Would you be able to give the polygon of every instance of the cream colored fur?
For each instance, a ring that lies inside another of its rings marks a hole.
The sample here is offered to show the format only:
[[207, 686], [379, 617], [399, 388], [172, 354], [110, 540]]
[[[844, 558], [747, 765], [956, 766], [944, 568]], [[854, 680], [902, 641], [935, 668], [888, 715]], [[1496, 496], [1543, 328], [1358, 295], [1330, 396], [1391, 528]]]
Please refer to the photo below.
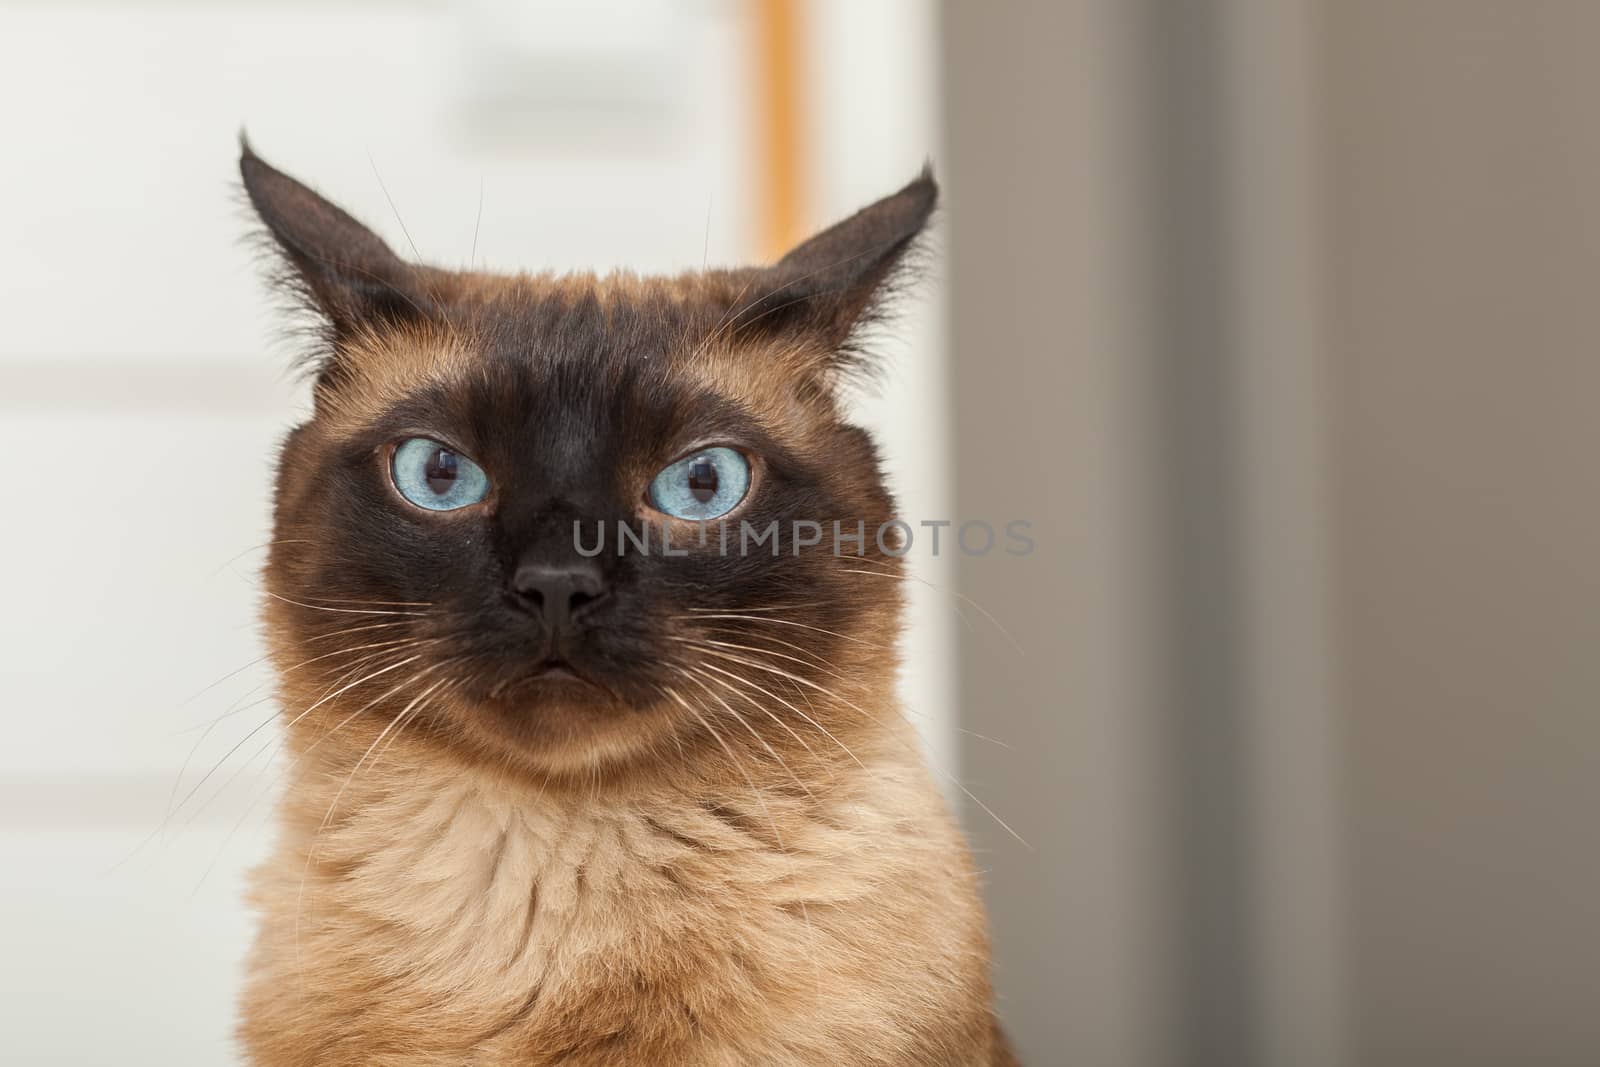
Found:
[[367, 738], [354, 734], [309, 749], [289, 783], [284, 838], [261, 874], [257, 897], [266, 918], [254, 956], [246, 1035], [261, 1062], [273, 1064], [971, 1064], [992, 1062], [985, 934], [965, 851], [898, 718], [893, 733], [841, 765], [808, 796], [779, 768], [741, 757], [744, 768], [588, 788], [570, 783], [539, 788], [399, 743], [350, 775]]

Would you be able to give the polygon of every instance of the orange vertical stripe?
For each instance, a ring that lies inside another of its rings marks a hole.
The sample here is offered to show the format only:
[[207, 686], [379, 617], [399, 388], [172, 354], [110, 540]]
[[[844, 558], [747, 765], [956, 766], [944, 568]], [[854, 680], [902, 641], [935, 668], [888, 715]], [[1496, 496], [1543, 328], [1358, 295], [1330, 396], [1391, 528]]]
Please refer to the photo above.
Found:
[[758, 191], [759, 231], [762, 253], [769, 258], [778, 258], [801, 239], [805, 222], [802, 163], [803, 146], [800, 56], [800, 0], [751, 0], [756, 47], [752, 50], [757, 67], [754, 73]]

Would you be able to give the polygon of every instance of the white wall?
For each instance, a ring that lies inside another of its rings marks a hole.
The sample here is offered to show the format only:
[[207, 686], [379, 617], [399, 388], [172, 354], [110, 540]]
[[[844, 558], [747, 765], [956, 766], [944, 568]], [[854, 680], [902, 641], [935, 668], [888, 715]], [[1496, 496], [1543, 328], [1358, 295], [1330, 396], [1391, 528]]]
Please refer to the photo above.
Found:
[[[288, 353], [241, 236], [248, 224], [236, 192], [234, 134], [246, 124], [258, 152], [337, 199], [402, 250], [444, 265], [672, 269], [748, 259], [753, 241], [746, 29], [735, 3], [274, 5], [242, 1], [224, 4], [0, 4], [0, 94], [4, 95], [0, 287], [7, 315], [0, 337], [0, 428], [11, 454], [0, 553], [10, 563], [0, 627], [6, 742], [0, 746], [0, 1038], [7, 1062], [211, 1064], [228, 1061], [236, 967], [251, 929], [239, 898], [241, 873], [264, 846], [274, 740], [256, 631], [254, 578], [267, 532], [268, 478], [274, 443], [303, 409], [304, 395], [283, 373]], [[808, 32], [835, 52], [816, 79], [816, 221], [847, 212], [908, 179], [933, 147], [931, 32], [918, 4], [887, 5], [850, 29], [845, 5], [818, 4]], [[942, 367], [936, 303], [927, 300], [903, 323], [890, 399], [862, 406], [882, 433], [908, 514], [941, 514]], [[936, 755], [950, 757], [949, 598], [919, 587], [907, 693]], [[172, 825], [150, 840], [168, 804], [196, 790]]]

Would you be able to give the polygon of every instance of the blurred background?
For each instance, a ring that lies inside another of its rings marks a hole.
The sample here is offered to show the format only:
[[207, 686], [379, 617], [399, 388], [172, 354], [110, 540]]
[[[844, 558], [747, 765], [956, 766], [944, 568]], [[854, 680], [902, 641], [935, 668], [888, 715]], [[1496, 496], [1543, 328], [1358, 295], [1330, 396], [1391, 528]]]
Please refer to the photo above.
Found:
[[443, 266], [673, 270], [762, 259], [897, 186], [931, 158], [946, 188], [932, 277], [881, 343], [893, 372], [858, 412], [880, 435], [907, 516], [1033, 522], [1032, 556], [919, 555], [903, 694], [951, 790], [985, 870], [1001, 1013], [1027, 1063], [1123, 1067], [1406, 1067], [1600, 1064], [1600, 217], [1600, 5], [1558, 0], [1011, 0], [625, 0], [510, 3], [0, 2], [1, 422], [12, 459], [0, 553], [8, 562], [0, 624], [0, 1061], [22, 1064], [230, 1063], [234, 986], [251, 927], [239, 887], [268, 836], [276, 747], [254, 612], [273, 448], [307, 404], [248, 248], [235, 177], [236, 131], [408, 251]]

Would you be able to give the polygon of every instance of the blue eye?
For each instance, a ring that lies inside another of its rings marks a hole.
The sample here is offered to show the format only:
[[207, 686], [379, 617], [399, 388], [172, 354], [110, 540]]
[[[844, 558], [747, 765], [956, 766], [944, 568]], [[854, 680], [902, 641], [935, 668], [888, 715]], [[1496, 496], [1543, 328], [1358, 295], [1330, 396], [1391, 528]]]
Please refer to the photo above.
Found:
[[454, 510], [482, 501], [489, 490], [489, 480], [482, 468], [465, 456], [433, 440], [419, 437], [406, 440], [397, 446], [393, 455], [391, 475], [395, 486], [406, 499], [422, 508], [438, 511]]
[[743, 499], [750, 484], [750, 469], [747, 460], [737, 451], [724, 447], [713, 447], [693, 454], [665, 468], [652, 481], [649, 491], [650, 502], [661, 512], [680, 519], [699, 521], [714, 519], [730, 511]]

